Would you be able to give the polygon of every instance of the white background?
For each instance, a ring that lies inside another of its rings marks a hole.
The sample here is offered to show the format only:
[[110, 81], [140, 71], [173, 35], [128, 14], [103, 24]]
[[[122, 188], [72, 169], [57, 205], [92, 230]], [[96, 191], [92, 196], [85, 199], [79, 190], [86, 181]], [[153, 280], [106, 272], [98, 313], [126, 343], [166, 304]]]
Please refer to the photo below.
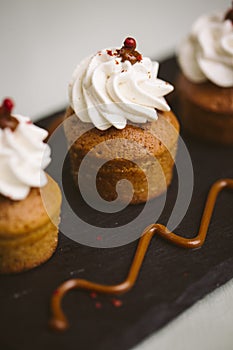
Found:
[[12, 96], [16, 104], [16, 112], [31, 116], [34, 120], [67, 105], [67, 86], [76, 65], [79, 61], [88, 55], [106, 47], [120, 46], [127, 35], [135, 37], [138, 43], [138, 48], [143, 55], [153, 58], [160, 59], [174, 52], [176, 46], [187, 32], [195, 18], [202, 13], [229, 7], [231, 1], [225, 0], [175, 0], [171, 1], [159, 0], [63, 0], [0, 0], [0, 100], [5, 96]]
[[[162, 0], [113, 0], [82, 1], [74, 0], [0, 0], [0, 100], [5, 96], [12, 96], [16, 104], [16, 112], [30, 116], [34, 119], [40, 118], [68, 104], [67, 95], [67, 86], [76, 64], [84, 57], [105, 47], [120, 46], [125, 37], [132, 36], [136, 38], [139, 50], [143, 55], [160, 60], [173, 53], [177, 45], [188, 31], [193, 21], [202, 13], [229, 7], [231, 1], [225, 0], [197, 0], [193, 1], [185, 0], [168, 1]], [[232, 333], [233, 315], [233, 283], [232, 281], [195, 305], [180, 317], [150, 338], [143, 344], [138, 346], [137, 350], [159, 349], [164, 350], [176, 349], [205, 350], [233, 349], [233, 337]]]

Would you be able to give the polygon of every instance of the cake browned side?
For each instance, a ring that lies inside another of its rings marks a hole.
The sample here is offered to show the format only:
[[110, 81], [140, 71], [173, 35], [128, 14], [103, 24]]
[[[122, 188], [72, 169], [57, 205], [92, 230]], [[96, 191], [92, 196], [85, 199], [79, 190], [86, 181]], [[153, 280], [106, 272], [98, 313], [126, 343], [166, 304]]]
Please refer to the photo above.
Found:
[[60, 189], [54, 180], [48, 176], [48, 181], [47, 185], [40, 189], [36, 188], [32, 188], [26, 199], [19, 201], [14, 201], [0, 195], [0, 273], [15, 273], [30, 269], [41, 264], [50, 258], [56, 249], [58, 240], [58, 227], [60, 214], [61, 196]]
[[183, 129], [196, 137], [215, 143], [226, 145], [233, 145], [233, 87], [227, 88], [219, 87], [208, 81], [203, 83], [196, 84], [191, 82], [181, 73], [180, 73], [177, 80], [177, 85], [176, 85], [179, 103], [181, 121]]
[[[117, 182], [122, 179], [126, 179], [130, 181], [134, 188], [133, 197], [131, 203], [134, 204], [144, 202], [157, 196], [164, 192], [171, 181], [175, 155], [176, 155], [177, 143], [179, 132], [179, 125], [177, 120], [172, 112], [158, 112], [159, 120], [142, 124], [128, 124], [124, 129], [120, 130], [113, 127], [104, 131], [91, 127], [87, 130], [86, 124], [81, 121], [74, 114], [73, 110], [69, 107], [66, 113], [64, 127], [66, 136], [68, 141], [72, 175], [77, 186], [78, 184], [78, 174], [80, 165], [84, 157], [90, 173], [95, 173], [96, 169], [96, 165], [100, 159], [103, 164], [97, 173], [96, 182], [98, 192], [105, 200], [111, 201], [117, 198], [116, 187]], [[121, 199], [123, 202], [128, 200], [128, 195], [123, 190], [123, 195]], [[89, 191], [88, 185], [84, 190]], [[87, 173], [82, 176], [88, 176]], [[85, 185], [85, 178], [83, 182]]]

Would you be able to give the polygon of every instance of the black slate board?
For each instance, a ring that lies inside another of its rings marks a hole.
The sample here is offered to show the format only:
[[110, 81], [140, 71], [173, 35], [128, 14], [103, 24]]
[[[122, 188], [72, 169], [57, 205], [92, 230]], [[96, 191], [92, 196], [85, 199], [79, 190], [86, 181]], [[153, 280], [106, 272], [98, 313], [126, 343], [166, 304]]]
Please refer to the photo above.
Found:
[[[137, 245], [137, 241], [121, 247], [109, 249], [100, 249], [83, 246], [61, 235], [58, 249], [52, 259], [45, 264], [31, 271], [14, 276], [0, 276], [0, 349], [20, 350], [43, 349], [69, 350], [78, 349], [120, 350], [128, 349], [142, 340], [147, 336], [163, 326], [204, 296], [233, 277], [233, 242], [232, 238], [233, 218], [232, 212], [233, 194], [228, 190], [221, 194], [216, 206], [205, 245], [200, 249], [193, 251], [177, 248], [158, 238], [153, 238], [137, 282], [133, 290], [121, 297], [123, 304], [119, 309], [112, 306], [110, 297], [100, 296], [96, 299], [102, 303], [102, 309], [95, 309], [95, 301], [85, 292], [73, 291], [65, 299], [63, 305], [72, 327], [64, 334], [53, 333], [47, 327], [49, 316], [49, 303], [52, 291], [63, 281], [71, 277], [80, 277], [102, 283], [113, 284], [120, 282], [125, 278]], [[214, 181], [222, 177], [233, 177], [232, 159], [233, 155], [232, 149], [204, 144], [183, 136], [192, 158], [194, 170], [194, 191], [188, 212], [175, 232], [191, 237], [196, 234], [208, 190]], [[88, 209], [83, 202], [76, 197], [76, 204], [86, 219], [97, 220], [99, 226], [111, 226], [111, 217], [105, 218]], [[173, 83], [177, 70], [175, 59], [171, 58], [162, 63], [159, 75]], [[166, 224], [176, 193], [176, 175], [168, 192], [168, 202], [158, 222]], [[75, 195], [66, 162], [64, 169], [63, 183], [66, 194], [72, 199]], [[140, 211], [140, 205], [127, 208], [122, 217], [118, 215], [117, 219], [122, 224], [127, 217]], [[43, 120], [38, 124], [45, 126], [60, 114], [58, 113]], [[145, 227], [152, 222], [144, 217], [141, 227]], [[170, 102], [177, 113], [175, 97]], [[61, 139], [61, 147], [65, 140]]]

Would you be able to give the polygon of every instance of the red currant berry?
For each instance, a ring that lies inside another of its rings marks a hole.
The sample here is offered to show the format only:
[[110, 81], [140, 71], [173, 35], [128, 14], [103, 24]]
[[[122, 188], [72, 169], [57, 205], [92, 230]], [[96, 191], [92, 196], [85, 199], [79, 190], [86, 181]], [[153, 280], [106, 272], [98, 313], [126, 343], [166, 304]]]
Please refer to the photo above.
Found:
[[7, 99], [4, 99], [3, 103], [3, 107], [8, 111], [11, 112], [14, 106], [14, 105], [13, 101], [9, 98], [5, 98]]
[[135, 49], [136, 47], [136, 42], [134, 38], [129, 37], [125, 39], [124, 43], [124, 47], [131, 49]]

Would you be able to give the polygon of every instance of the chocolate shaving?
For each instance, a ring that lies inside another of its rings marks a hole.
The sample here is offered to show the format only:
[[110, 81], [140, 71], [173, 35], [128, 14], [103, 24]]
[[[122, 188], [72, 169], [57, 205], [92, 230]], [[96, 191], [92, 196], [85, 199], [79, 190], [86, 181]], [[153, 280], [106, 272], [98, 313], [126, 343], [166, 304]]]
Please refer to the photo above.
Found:
[[224, 20], [231, 20], [231, 21], [233, 25], [233, 1], [232, 3], [232, 8], [229, 9], [226, 14], [224, 18]]
[[13, 117], [7, 109], [3, 107], [0, 107], [0, 128], [3, 129], [8, 128], [12, 130], [13, 132], [16, 129], [19, 123], [19, 121], [14, 117]]
[[130, 61], [132, 65], [136, 63], [136, 62], [140, 62], [142, 59], [142, 55], [137, 51], [133, 49], [129, 48], [127, 48], [123, 46], [121, 49], [117, 50], [118, 56], [122, 58], [122, 62], [125, 62], [126, 60]]

